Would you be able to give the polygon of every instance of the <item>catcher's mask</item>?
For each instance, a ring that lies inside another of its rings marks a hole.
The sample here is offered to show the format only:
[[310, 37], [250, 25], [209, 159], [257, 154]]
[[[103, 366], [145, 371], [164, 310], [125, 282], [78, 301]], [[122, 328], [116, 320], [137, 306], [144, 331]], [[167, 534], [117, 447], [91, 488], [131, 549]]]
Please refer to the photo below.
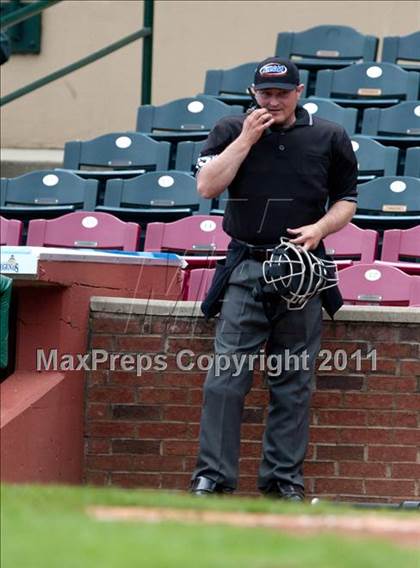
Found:
[[289, 310], [301, 310], [312, 297], [326, 289], [335, 286], [338, 281], [335, 262], [331, 260], [320, 259], [311, 252], [290, 242], [287, 238], [281, 237], [279, 245], [273, 249], [270, 259], [262, 263], [263, 278], [267, 286], [264, 286], [264, 292], [280, 296], [286, 303]]

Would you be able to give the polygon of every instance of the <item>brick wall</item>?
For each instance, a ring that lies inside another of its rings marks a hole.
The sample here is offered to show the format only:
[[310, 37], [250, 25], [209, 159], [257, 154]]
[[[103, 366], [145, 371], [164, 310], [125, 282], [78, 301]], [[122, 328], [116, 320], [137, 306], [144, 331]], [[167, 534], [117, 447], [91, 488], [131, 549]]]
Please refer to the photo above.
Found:
[[[318, 362], [313, 400], [310, 444], [305, 467], [307, 493], [345, 500], [398, 502], [405, 499], [418, 499], [420, 495], [420, 364], [419, 356], [420, 309], [345, 306], [335, 322], [325, 320], [321, 355]], [[167, 370], [142, 370], [140, 377], [135, 370], [122, 370], [118, 363], [113, 371], [108, 362], [87, 373], [85, 436], [85, 481], [92, 484], [177, 489], [187, 489], [195, 462], [202, 397], [202, 386], [206, 373], [194, 367], [190, 372], [177, 368], [176, 355], [181, 349], [191, 349], [197, 356], [213, 353], [214, 322], [206, 323], [190, 303], [132, 301], [97, 297], [91, 302], [90, 349], [102, 348], [111, 353], [143, 354], [142, 367], [147, 368], [146, 353], [152, 357], [160, 354]], [[247, 398], [242, 430], [240, 491], [249, 494], [256, 493], [256, 479], [266, 412], [267, 394], [261, 371], [256, 371], [253, 388]]]

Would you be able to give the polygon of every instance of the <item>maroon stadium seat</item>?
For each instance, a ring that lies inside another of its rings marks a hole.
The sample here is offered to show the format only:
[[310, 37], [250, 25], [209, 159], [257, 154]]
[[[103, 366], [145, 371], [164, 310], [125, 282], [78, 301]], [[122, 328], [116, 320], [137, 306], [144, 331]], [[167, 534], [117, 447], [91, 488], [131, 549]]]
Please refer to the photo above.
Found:
[[339, 271], [339, 287], [345, 302], [352, 304], [397, 305], [403, 305], [416, 306], [420, 305], [420, 276], [409, 275], [392, 266], [382, 265], [375, 263], [369, 264], [357, 264]]
[[78, 248], [121, 249], [127, 251], [134, 251], [138, 250], [140, 227], [135, 223], [124, 222], [110, 214], [94, 212], [73, 212], [55, 219], [49, 220], [38, 219], [30, 221], [28, 228], [27, 245], [34, 246], [67, 247]]
[[23, 222], [18, 220], [11, 219], [7, 219], [1, 216], [0, 217], [0, 245], [7, 245], [12, 246], [21, 244], [22, 233], [23, 227]]

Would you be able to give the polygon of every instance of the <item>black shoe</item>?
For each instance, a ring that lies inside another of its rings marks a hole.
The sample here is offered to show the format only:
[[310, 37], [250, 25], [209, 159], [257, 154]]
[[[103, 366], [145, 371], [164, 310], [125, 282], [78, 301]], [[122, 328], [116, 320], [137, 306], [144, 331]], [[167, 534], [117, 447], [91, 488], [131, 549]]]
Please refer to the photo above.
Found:
[[303, 487], [294, 484], [282, 482], [279, 481], [274, 483], [266, 493], [268, 496], [287, 501], [296, 502], [303, 502], [305, 496]]
[[229, 494], [233, 492], [233, 489], [222, 485], [218, 484], [212, 480], [203, 476], [199, 476], [193, 480], [190, 490], [192, 494], [200, 496], [205, 496], [213, 494]]

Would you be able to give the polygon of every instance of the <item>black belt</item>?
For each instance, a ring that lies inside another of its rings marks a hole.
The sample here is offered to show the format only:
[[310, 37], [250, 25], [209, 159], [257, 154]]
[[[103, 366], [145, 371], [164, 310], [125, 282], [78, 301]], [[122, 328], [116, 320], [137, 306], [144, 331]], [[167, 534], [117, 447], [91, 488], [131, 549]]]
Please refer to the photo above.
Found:
[[270, 259], [272, 254], [273, 248], [269, 248], [265, 249], [265, 248], [248, 247], [248, 251], [249, 257], [250, 259], [255, 260], [259, 262], [263, 262]]
[[270, 259], [273, 250], [278, 244], [257, 245], [253, 245], [245, 242], [234, 238], [231, 240], [245, 248], [246, 246], [247, 252], [245, 258], [249, 258], [255, 260], [259, 262], [263, 262]]

